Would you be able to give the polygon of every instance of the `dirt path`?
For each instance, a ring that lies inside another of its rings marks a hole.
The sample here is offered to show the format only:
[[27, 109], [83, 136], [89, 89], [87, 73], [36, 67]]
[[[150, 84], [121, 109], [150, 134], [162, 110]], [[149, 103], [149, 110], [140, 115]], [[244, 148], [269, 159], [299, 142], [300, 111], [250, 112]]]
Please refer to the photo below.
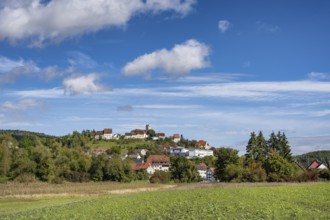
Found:
[[25, 199], [32, 198], [39, 198], [60, 197], [89, 197], [103, 195], [120, 195], [136, 193], [151, 191], [155, 191], [162, 190], [170, 189], [176, 187], [176, 185], [161, 185], [163, 186], [155, 187], [146, 187], [142, 188], [126, 189], [111, 190], [95, 193], [55, 193], [35, 194], [20, 194], [3, 196], [0, 198], [23, 198], [21, 199], [27, 198]]

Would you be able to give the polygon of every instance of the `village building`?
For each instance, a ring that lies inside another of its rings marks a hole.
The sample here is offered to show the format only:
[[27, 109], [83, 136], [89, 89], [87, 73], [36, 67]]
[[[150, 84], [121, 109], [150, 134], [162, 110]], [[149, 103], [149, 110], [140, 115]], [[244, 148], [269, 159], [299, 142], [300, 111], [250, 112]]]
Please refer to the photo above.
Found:
[[204, 180], [207, 178], [207, 172], [208, 168], [206, 164], [204, 163], [200, 163], [197, 167], [197, 172], [198, 172], [200, 177]]
[[179, 156], [186, 157], [190, 154], [188, 153], [189, 151], [189, 150], [183, 147], [175, 146], [174, 147], [170, 147], [170, 156], [172, 157]]
[[213, 156], [214, 154], [212, 150], [199, 149], [191, 148], [190, 147], [188, 157], [189, 159], [198, 158], [203, 158], [207, 156]]
[[126, 133], [124, 138], [127, 139], [146, 139], [148, 136], [146, 130], [140, 129], [135, 129], [128, 133]]
[[307, 170], [317, 169], [322, 170], [328, 169], [328, 167], [322, 163], [317, 160], [314, 160], [307, 168]]
[[108, 140], [113, 139], [112, 130], [111, 128], [107, 128], [101, 131], [96, 131], [94, 135], [94, 138], [100, 140], [98, 139], [103, 139]]
[[173, 134], [172, 138], [173, 140], [173, 142], [178, 143], [181, 139], [181, 135], [179, 134]]
[[209, 150], [211, 147], [207, 142], [203, 140], [200, 140], [196, 142], [195, 146], [196, 148]]
[[164, 155], [150, 155], [145, 163], [131, 163], [131, 166], [134, 171], [138, 171], [145, 170], [150, 174], [154, 174], [154, 172], [158, 170], [162, 171], [169, 172], [170, 168], [170, 159], [168, 156]]

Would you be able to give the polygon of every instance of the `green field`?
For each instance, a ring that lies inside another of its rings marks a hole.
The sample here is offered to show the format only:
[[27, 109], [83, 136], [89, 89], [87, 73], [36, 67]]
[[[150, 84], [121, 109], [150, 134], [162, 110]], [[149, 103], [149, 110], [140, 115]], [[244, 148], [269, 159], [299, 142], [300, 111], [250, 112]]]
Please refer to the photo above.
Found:
[[[48, 207], [43, 206], [25, 211], [0, 216], [1, 219], [330, 219], [330, 196], [330, 184], [326, 183], [319, 184], [302, 184], [271, 186], [242, 186], [236, 185], [225, 187], [214, 187], [202, 189], [176, 188], [169, 190], [150, 192], [142, 192], [134, 194], [112, 195], [105, 195], [87, 198], [62, 205], [60, 200], [58, 203]], [[55, 198], [56, 202], [60, 198]]]

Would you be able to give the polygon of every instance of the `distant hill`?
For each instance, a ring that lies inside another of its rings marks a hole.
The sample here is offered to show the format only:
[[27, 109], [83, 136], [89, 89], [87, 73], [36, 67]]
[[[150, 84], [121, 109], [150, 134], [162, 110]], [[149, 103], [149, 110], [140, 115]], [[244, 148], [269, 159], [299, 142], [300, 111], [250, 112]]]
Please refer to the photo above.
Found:
[[51, 137], [53, 136], [42, 133], [34, 132], [19, 130], [0, 130], [0, 135], [3, 134], [11, 135], [14, 138], [18, 141], [27, 136], [36, 136], [40, 138]]
[[305, 167], [307, 167], [314, 161], [312, 160], [317, 160], [323, 163], [328, 166], [328, 162], [330, 161], [330, 151], [317, 151], [313, 152], [310, 152], [305, 154], [294, 156], [294, 159], [298, 162]]

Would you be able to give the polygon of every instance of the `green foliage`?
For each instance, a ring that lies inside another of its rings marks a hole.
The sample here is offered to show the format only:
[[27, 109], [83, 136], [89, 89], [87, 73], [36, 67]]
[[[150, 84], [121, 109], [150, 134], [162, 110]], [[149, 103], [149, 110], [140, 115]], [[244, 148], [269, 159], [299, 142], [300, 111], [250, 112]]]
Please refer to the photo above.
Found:
[[141, 171], [137, 171], [135, 175], [135, 180], [147, 180], [149, 179], [149, 175], [146, 170], [139, 170]]
[[33, 149], [31, 153], [31, 158], [36, 164], [36, 169], [35, 174], [40, 180], [45, 181], [50, 181], [55, 178], [55, 165], [50, 151], [49, 148], [44, 147], [42, 146], [38, 146]]
[[171, 174], [168, 172], [157, 170], [150, 178], [150, 180], [149, 178], [150, 183], [169, 183], [171, 178]]
[[34, 174], [36, 171], [36, 166], [37, 166], [36, 162], [31, 160], [29, 157], [27, 150], [19, 148], [18, 149], [14, 149], [12, 155], [12, 162], [11, 166], [10, 175], [11, 179], [14, 179], [20, 175], [25, 174], [29, 174], [34, 175]]
[[184, 157], [172, 157], [170, 158], [171, 160], [172, 178], [175, 180], [182, 182], [186, 182], [190, 183], [191, 182], [195, 182], [200, 180], [199, 173], [198, 175], [197, 169], [194, 163]]
[[134, 179], [134, 175], [133, 171], [130, 166], [129, 161], [124, 160], [124, 161], [118, 156], [114, 156], [110, 159], [108, 156], [103, 154], [93, 158], [92, 163], [90, 170], [92, 180], [97, 181], [109, 181], [126, 182], [130, 182]]
[[215, 163], [216, 168], [215, 175], [218, 180], [224, 181], [228, 181], [228, 179], [226, 173], [225, 174], [227, 166], [232, 165], [232, 164], [237, 165], [239, 162], [238, 150], [232, 149], [233, 148], [228, 148], [220, 147], [222, 148], [217, 148], [215, 151], [215, 155], [217, 158], [216, 162]]
[[295, 171], [293, 163], [289, 162], [288, 160], [281, 156], [276, 152], [272, 151], [267, 159], [264, 164], [264, 166], [266, 171], [269, 175], [269, 180], [272, 181], [286, 181], [290, 179], [287, 177], [293, 176]]

